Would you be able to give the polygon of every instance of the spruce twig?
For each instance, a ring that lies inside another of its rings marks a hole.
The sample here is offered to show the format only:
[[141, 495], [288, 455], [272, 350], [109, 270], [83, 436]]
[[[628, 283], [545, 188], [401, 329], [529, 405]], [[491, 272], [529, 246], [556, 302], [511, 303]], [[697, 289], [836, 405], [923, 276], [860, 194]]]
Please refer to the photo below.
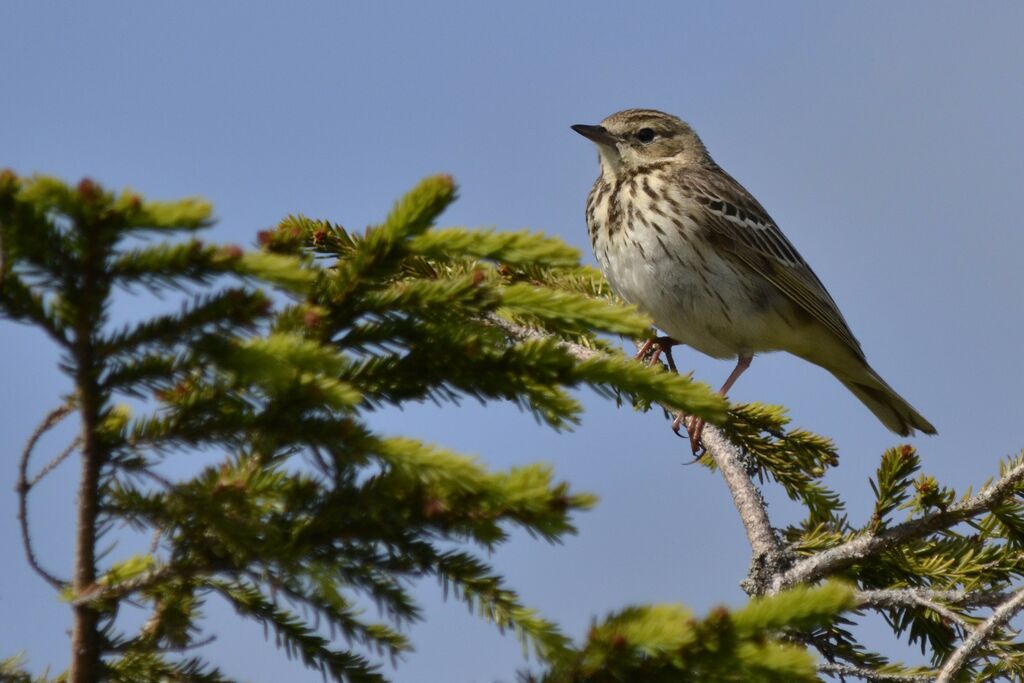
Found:
[[797, 562], [774, 580], [773, 590], [781, 590], [797, 584], [813, 582], [833, 574], [841, 569], [875, 556], [906, 541], [942, 529], [947, 529], [980, 513], [990, 510], [1006, 497], [1013, 494], [1024, 479], [1024, 462], [1021, 462], [1001, 476], [997, 481], [974, 496], [949, 507], [877, 532], [866, 532], [843, 544], [814, 554]]

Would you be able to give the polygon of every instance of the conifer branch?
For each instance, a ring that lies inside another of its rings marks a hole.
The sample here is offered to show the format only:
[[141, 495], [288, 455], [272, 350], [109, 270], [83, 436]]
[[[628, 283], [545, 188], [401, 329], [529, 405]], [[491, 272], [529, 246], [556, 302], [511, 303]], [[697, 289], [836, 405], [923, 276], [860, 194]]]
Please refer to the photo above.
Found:
[[110, 580], [110, 574], [100, 579], [91, 590], [73, 597], [70, 601], [73, 606], [96, 604], [123, 599], [153, 587], [173, 581], [211, 576], [221, 572], [228, 572], [236, 568], [226, 561], [209, 561], [201, 567], [187, 566], [176, 564], [162, 564], [151, 567], [130, 577]]
[[[408, 645], [400, 629], [423, 616], [405, 581], [431, 575], [490, 621], [530, 642], [550, 669], [544, 680], [818, 680], [820, 676], [919, 683], [935, 673], [894, 663], [858, 644], [846, 615], [878, 610], [897, 636], [929, 649], [950, 680], [984, 664], [979, 676], [1024, 671], [1024, 649], [1006, 624], [1024, 607], [1018, 552], [1024, 544], [1024, 456], [1004, 467], [1000, 480], [965, 499], [919, 472], [920, 460], [910, 446], [887, 450], [871, 484], [876, 504], [865, 526], [850, 525], [841, 498], [821, 482], [838, 457], [830, 440], [787, 425], [784, 409], [756, 404], [732, 406], [705, 385], [632, 359], [606, 336], [634, 339], [649, 334], [649, 319], [614, 300], [598, 270], [579, 266], [576, 250], [541, 234], [432, 227], [456, 193], [450, 177], [430, 177], [399, 201], [383, 223], [356, 234], [329, 222], [291, 216], [261, 235], [262, 252], [203, 244], [189, 234], [209, 223], [210, 207], [201, 201], [150, 203], [131, 193], [109, 193], [87, 179], [74, 188], [49, 177], [21, 181], [0, 171], [0, 313], [43, 329], [61, 345], [77, 393], [63, 411], [78, 410], [82, 427], [70, 446], [31, 478], [29, 457], [58, 417], [51, 413], [25, 446], [18, 481], [23, 542], [29, 562], [51, 585], [68, 593], [75, 616], [70, 683], [99, 679], [227, 681], [199, 658], [165, 659], [164, 655], [197, 646], [203, 600], [213, 591], [274, 633], [279, 646], [331, 680], [384, 680], [377, 664], [334, 640], [340, 634], [365, 649], [394, 656]], [[755, 599], [739, 610], [716, 609], [700, 621], [676, 605], [631, 606], [608, 616], [579, 648], [523, 602], [487, 562], [461, 545], [491, 550], [507, 540], [512, 525], [551, 542], [574, 532], [573, 514], [594, 503], [540, 464], [493, 472], [477, 459], [399, 436], [378, 437], [363, 420], [366, 411], [421, 401], [510, 401], [556, 429], [576, 423], [582, 407], [570, 392], [583, 385], [618, 401], [706, 418], [704, 464], [722, 473], [752, 549], [753, 563], [743, 587]], [[29, 534], [27, 493], [76, 449], [81, 453], [74, 588], [39, 567]], [[107, 314], [116, 285], [196, 294], [177, 313], [153, 316], [111, 331]], [[155, 534], [151, 552], [107, 562], [95, 545], [117, 521]], [[760, 491], [771, 480], [808, 511], [806, 519], [782, 529], [773, 527]], [[224, 455], [196, 475], [169, 479], [156, 468], [178, 451], [193, 449]], [[125, 602], [153, 608], [138, 634], [122, 635], [114, 615]], [[187, 233], [187, 241], [138, 246], [131, 238], [147, 231]], [[161, 406], [135, 417], [113, 398], [153, 396]], [[354, 607], [363, 598], [375, 601], [388, 623], [368, 623]], [[895, 525], [891, 516], [901, 508], [917, 518]], [[243, 282], [238, 289], [221, 288], [224, 275]], [[807, 649], [816, 648], [828, 663], [818, 665]], [[296, 459], [311, 459], [315, 467], [294, 467]]]
[[990, 617], [976, 628], [960, 645], [945, 662], [936, 679], [936, 683], [948, 683], [954, 680], [959, 672], [968, 664], [972, 655], [1012, 619], [1019, 612], [1024, 608], [1024, 588], [1012, 595], [995, 609]]
[[949, 528], [980, 513], [991, 509], [1007, 496], [1013, 494], [1018, 486], [1024, 479], [1024, 462], [1020, 462], [1000, 477], [996, 482], [972, 497], [946, 508], [877, 532], [868, 532], [840, 545], [814, 554], [797, 562], [788, 570], [776, 577], [771, 590], [776, 591], [801, 583], [814, 582], [852, 565], [879, 554], [907, 540], [916, 538], [933, 531]]
[[[762, 494], [754, 483], [742, 451], [727, 440], [722, 432], [713, 425], [706, 425], [703, 440], [707, 455], [711, 457], [722, 474], [739, 514], [754, 556], [752, 574], [761, 576], [766, 569], [770, 575], [774, 575], [778, 566], [784, 561], [785, 553], [771, 525]], [[554, 338], [549, 333], [526, 327], [492, 314], [487, 320], [507, 333], [510, 338], [517, 340]], [[602, 352], [560, 339], [558, 344], [580, 360], [587, 360], [600, 356]], [[765, 592], [758, 587], [764, 582], [758, 579], [747, 589], [752, 595]], [[675, 410], [669, 406], [661, 407], [671, 415]]]
[[[705, 429], [703, 441], [707, 453], [722, 473], [741, 519], [754, 555], [752, 567], [743, 585], [750, 595], [773, 594], [792, 586], [811, 584], [908, 540], [921, 538], [927, 533], [948, 528], [996, 507], [1006, 497], [1013, 494], [1024, 477], [1024, 464], [1019, 464], [1003, 474], [994, 484], [972, 497], [938, 511], [896, 526], [871, 532], [830, 549], [826, 549], [793, 563], [793, 554], [786, 551], [771, 524], [761, 492], [753, 480], [756, 465], [751, 464], [740, 448], [730, 442], [720, 430], [709, 424]], [[1004, 591], [929, 590], [908, 588], [858, 591], [857, 605], [873, 609], [914, 608], [928, 609], [971, 635], [962, 643], [945, 667], [953, 673], [963, 666], [970, 654], [1024, 606], [1024, 597], [1016, 595], [1008, 600]], [[824, 664], [819, 669], [820, 673], [861, 678], [865, 680], [916, 683], [933, 679], [931, 674], [888, 672], [883, 669], [849, 664]], [[553, 335], [514, 323], [494, 315], [488, 319], [514, 339], [546, 338]], [[990, 619], [972, 632], [970, 623], [948, 604], [963, 608], [993, 606], [1002, 605]], [[593, 358], [602, 352], [563, 340], [558, 343], [579, 359]], [[882, 519], [876, 513], [871, 526], [876, 528]], [[823, 645], [823, 652], [832, 652], [831, 645]]]

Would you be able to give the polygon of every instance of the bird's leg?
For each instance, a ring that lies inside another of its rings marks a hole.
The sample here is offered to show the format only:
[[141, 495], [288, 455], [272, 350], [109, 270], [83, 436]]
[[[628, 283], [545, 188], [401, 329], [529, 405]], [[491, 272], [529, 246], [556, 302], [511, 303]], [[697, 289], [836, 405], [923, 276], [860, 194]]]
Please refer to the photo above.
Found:
[[719, 392], [722, 396], [726, 396], [728, 392], [737, 380], [750, 365], [753, 357], [751, 353], [745, 355], [740, 355], [738, 359], [737, 364], [734, 369], [721, 388]]
[[[671, 372], [679, 374], [671, 350], [673, 346], [680, 343], [668, 336], [661, 336], [648, 339], [643, 343], [635, 358], [643, 362], [647, 355], [651, 354], [648, 365], [657, 363], [661, 354], [665, 355], [667, 365]], [[750, 364], [753, 356], [740, 356], [736, 367], [719, 392], [724, 395], [743, 372]], [[704, 421], [694, 417], [689, 428], [691, 447], [696, 455], [700, 447], [700, 436], [703, 430]], [[673, 421], [672, 429], [678, 435], [687, 417], [685, 413], [680, 411]]]
[[[724, 397], [738, 379], [751, 364], [753, 356], [752, 354], [739, 355], [736, 366], [719, 391], [720, 395]], [[687, 430], [689, 434], [692, 452], [696, 455], [702, 446], [701, 438], [705, 423], [704, 420], [694, 417], [689, 425]], [[681, 415], [673, 423], [673, 428], [677, 433], [682, 422]]]
[[[672, 347], [680, 343], [668, 336], [662, 336], [650, 339], [646, 341], [637, 357], [641, 358], [652, 346], [656, 347], [651, 358], [649, 365], [652, 365], [658, 361], [660, 354], [664, 353], [669, 370], [673, 373], [678, 374], [678, 370], [671, 351]], [[681, 411], [673, 422], [673, 429], [678, 434], [679, 426], [685, 419], [685, 414]]]
[[669, 337], [659, 337], [658, 341], [661, 351], [664, 353], [669, 370], [673, 373], [679, 374], [672, 354], [672, 346], [679, 343]]
[[[658, 362], [659, 356], [664, 353], [669, 370], [674, 373], [679, 374], [671, 350], [673, 346], [680, 343], [668, 336], [651, 337], [645, 341], [634, 358], [643, 362], [647, 355], [651, 353], [651, 358], [647, 364], [652, 365]], [[678, 435], [680, 429], [686, 418], [685, 412], [680, 412], [675, 418], [672, 424], [673, 431]]]

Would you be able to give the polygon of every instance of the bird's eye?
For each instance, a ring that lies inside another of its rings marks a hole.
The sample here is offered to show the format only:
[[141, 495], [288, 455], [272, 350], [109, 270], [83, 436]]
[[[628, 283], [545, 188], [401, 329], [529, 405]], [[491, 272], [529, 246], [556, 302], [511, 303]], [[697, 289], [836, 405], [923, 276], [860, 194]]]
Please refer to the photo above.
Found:
[[656, 136], [655, 131], [651, 128], [642, 128], [637, 132], [636, 136], [639, 141], [643, 143], [648, 143], [654, 140]]

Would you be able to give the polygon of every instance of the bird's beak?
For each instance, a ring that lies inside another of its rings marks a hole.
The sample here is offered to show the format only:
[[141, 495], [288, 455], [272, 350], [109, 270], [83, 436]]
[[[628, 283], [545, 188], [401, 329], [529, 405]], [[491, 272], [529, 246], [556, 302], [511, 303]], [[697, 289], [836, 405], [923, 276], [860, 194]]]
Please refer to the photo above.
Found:
[[613, 147], [619, 142], [619, 138], [611, 133], [605, 128], [599, 125], [590, 125], [579, 124], [571, 126], [572, 130], [598, 144]]

